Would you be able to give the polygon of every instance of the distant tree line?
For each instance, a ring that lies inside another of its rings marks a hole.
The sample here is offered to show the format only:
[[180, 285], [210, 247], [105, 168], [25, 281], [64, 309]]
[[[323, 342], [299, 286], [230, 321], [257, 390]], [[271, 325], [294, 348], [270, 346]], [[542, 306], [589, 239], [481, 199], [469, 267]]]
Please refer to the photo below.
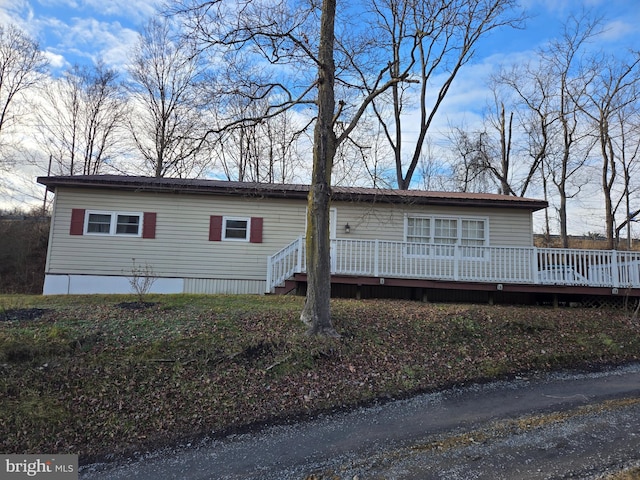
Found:
[[7, 211], [0, 211], [0, 238], [2, 242], [2, 248], [0, 248], [0, 293], [19, 293], [42, 294], [45, 265], [50, 223], [50, 218], [39, 209], [28, 212], [19, 210]]
[[[481, 190], [491, 188], [508, 195], [542, 194], [555, 208], [563, 248], [568, 246], [567, 218], [569, 202], [578, 202], [595, 194], [602, 198], [604, 224], [603, 229], [608, 248], [615, 248], [622, 233], [629, 243], [632, 237], [631, 224], [637, 220], [639, 183], [635, 179], [639, 169], [640, 121], [640, 51], [623, 52], [616, 56], [593, 49], [593, 45], [604, 32], [603, 20], [584, 14], [578, 17], [569, 17], [557, 39], [538, 51], [525, 63], [506, 66], [490, 78], [494, 96], [481, 129], [471, 129], [459, 126], [452, 131], [453, 143], [462, 162], [457, 168], [455, 178], [461, 190]], [[545, 233], [549, 235], [552, 229], [550, 215], [546, 211]], [[599, 193], [589, 186], [599, 185]]]
[[[567, 245], [567, 213], [599, 184], [604, 234], [612, 249], [619, 237], [632, 238], [631, 227], [638, 215], [638, 174], [640, 53], [622, 50], [614, 56], [594, 47], [604, 32], [604, 20], [586, 13], [568, 18], [556, 38], [520, 64], [504, 65], [488, 80], [492, 95], [481, 125], [452, 124], [446, 139], [432, 131], [435, 119], [460, 71], [470, 62], [481, 39], [494, 29], [521, 26], [527, 15], [510, 0], [457, 0], [453, 2], [398, 0], [363, 0], [338, 10], [335, 48], [337, 112], [334, 129], [346, 140], [338, 142], [331, 171], [332, 183], [405, 189], [420, 188], [459, 191], [482, 191], [547, 198], [552, 205], [545, 222], [546, 234], [557, 230]], [[240, 11], [218, 0], [204, 2], [184, 0], [147, 22], [129, 53], [129, 61], [119, 72], [99, 61], [89, 66], [75, 65], [54, 77], [37, 42], [13, 25], [0, 25], [0, 166], [5, 177], [27, 164], [39, 166], [41, 173], [64, 175], [118, 173], [179, 177], [219, 176], [231, 180], [283, 183], [309, 181], [313, 139], [316, 63], [318, 7], [303, 1], [275, 6], [252, 0]]]

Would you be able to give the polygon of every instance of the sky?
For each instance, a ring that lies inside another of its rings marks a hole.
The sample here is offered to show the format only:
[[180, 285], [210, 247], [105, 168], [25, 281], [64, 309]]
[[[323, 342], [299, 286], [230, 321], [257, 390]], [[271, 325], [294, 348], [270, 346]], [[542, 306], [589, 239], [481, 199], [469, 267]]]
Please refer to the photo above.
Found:
[[[109, 66], [121, 67], [126, 61], [128, 48], [135, 40], [140, 27], [162, 6], [164, 0], [0, 0], [0, 22], [18, 24], [41, 43], [53, 67], [62, 68], [76, 63], [80, 64], [93, 62], [100, 58]], [[504, 29], [490, 35], [480, 46], [475, 62], [480, 64], [488, 59], [497, 62], [514, 55], [523, 55], [557, 35], [564, 20], [572, 13], [579, 12], [582, 8], [592, 10], [606, 17], [607, 33], [605, 37], [612, 48], [619, 44], [640, 46], [640, 2], [636, 0], [521, 0], [522, 5], [530, 16], [523, 30]]]
[[161, 5], [161, 0], [0, 0], [0, 21], [5, 24], [15, 23], [25, 30], [34, 38], [38, 40], [54, 68], [62, 69], [70, 65], [91, 63], [101, 58], [109, 66], [122, 66], [126, 60], [128, 47], [136, 40], [138, 30], [155, 12], [157, 7]]
[[[502, 64], [508, 64], [531, 57], [532, 52], [560, 34], [561, 25], [572, 14], [578, 14], [584, 8], [604, 17], [605, 33], [594, 47], [616, 52], [628, 48], [640, 49], [640, 0], [521, 0], [521, 4], [529, 15], [524, 28], [516, 30], [508, 28], [492, 33], [482, 41], [472, 62], [463, 68], [447, 98], [443, 109], [439, 114], [435, 130], [445, 130], [449, 124], [472, 123], [478, 120], [487, 103], [486, 77]], [[89, 64], [101, 59], [107, 66], [122, 70], [127, 61], [127, 52], [136, 39], [140, 29], [162, 4], [164, 0], [0, 0], [0, 23], [18, 25], [39, 41], [55, 74], [74, 64]], [[583, 229], [582, 220], [575, 220]]]

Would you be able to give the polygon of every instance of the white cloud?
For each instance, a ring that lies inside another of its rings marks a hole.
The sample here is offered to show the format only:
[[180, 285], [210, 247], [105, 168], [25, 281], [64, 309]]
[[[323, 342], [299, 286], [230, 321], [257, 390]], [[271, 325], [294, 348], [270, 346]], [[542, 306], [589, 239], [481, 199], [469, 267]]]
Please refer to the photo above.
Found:
[[65, 57], [68, 63], [81, 63], [89, 61], [94, 62], [101, 58], [109, 66], [120, 67], [126, 63], [128, 50], [137, 37], [137, 32], [124, 26], [119, 21], [109, 22], [101, 21], [95, 18], [73, 18], [70, 24], [64, 24], [59, 22], [55, 24], [51, 23], [49, 27], [55, 27], [57, 34], [60, 38], [60, 43], [51, 49], [51, 53]]
[[81, 3], [84, 7], [99, 13], [104, 16], [114, 16], [128, 19], [137, 26], [145, 23], [148, 18], [156, 13], [158, 9], [162, 6], [163, 0], [111, 0], [107, 1], [103, 0], [85, 0]]
[[37, 0], [40, 5], [44, 7], [53, 8], [58, 8], [63, 7], [68, 8], [72, 8], [76, 9], [80, 7], [80, 3], [76, 1], [72, 0]]
[[37, 31], [36, 31], [32, 22], [34, 13], [28, 0], [0, 0], [0, 24], [7, 25], [12, 24], [17, 26], [31, 35], [36, 36]]
[[42, 39], [45, 52], [55, 70], [76, 63], [90, 63], [102, 58], [107, 65], [120, 68], [126, 63], [128, 50], [137, 38], [137, 29], [162, 6], [162, 0], [37, 0], [37, 5], [27, 0], [0, 0], [0, 22], [4, 24], [14, 24], [20, 26], [33, 37]]
[[50, 66], [54, 69], [60, 69], [64, 68], [68, 65], [64, 57], [64, 56], [55, 53], [45, 49], [44, 54], [48, 61]]
[[637, 41], [637, 30], [636, 25], [622, 20], [615, 20], [605, 23], [602, 34], [598, 37], [609, 42], [621, 40], [628, 38]]
[[128, 64], [129, 58], [129, 52], [131, 47], [137, 40], [138, 36], [138, 32], [127, 28], [123, 28], [118, 33], [118, 35], [111, 36], [108, 43], [101, 53], [103, 61], [108, 65], [119, 70], [124, 68]]

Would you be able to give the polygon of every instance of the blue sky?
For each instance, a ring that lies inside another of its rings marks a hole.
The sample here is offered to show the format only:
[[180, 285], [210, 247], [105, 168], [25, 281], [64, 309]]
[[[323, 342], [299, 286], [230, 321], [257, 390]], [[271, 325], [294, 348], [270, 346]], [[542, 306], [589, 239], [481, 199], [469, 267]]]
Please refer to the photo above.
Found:
[[136, 39], [138, 30], [154, 12], [161, 0], [0, 0], [0, 21], [16, 23], [38, 40], [50, 59], [52, 67], [62, 68], [76, 63], [81, 64], [94, 62], [101, 57], [109, 66], [121, 66], [126, 59], [127, 49]]
[[[504, 29], [493, 33], [483, 40], [473, 61], [462, 69], [437, 118], [432, 132], [438, 137], [450, 129], [450, 125], [471, 125], [478, 121], [487, 103], [488, 92], [485, 83], [489, 74], [503, 64], [526, 61], [534, 50], [560, 34], [561, 25], [572, 14], [579, 14], [582, 9], [592, 10], [605, 18], [606, 34], [601, 36], [594, 47], [620, 53], [630, 48], [640, 51], [640, 0], [520, 0], [530, 16], [523, 30]], [[74, 64], [86, 64], [101, 59], [110, 67], [121, 69], [126, 64], [129, 47], [136, 41], [139, 29], [165, 0], [0, 0], [0, 23], [18, 25], [39, 41], [50, 61], [55, 74]], [[580, 215], [572, 228], [580, 233], [586, 228]], [[597, 230], [602, 223], [596, 219], [592, 228]]]
[[570, 15], [579, 15], [582, 10], [592, 11], [598, 16], [602, 16], [605, 29], [607, 33], [603, 36], [601, 46], [606, 49], [613, 49], [626, 45], [640, 50], [640, 2], [636, 0], [525, 0], [520, 2], [528, 13], [529, 17], [523, 30], [503, 29], [491, 35], [483, 44], [483, 53], [486, 55], [522, 52], [541, 46], [560, 34], [563, 24]]
[[[138, 29], [161, 4], [163, 0], [0, 0], [0, 22], [5, 23], [17, 23], [40, 41], [54, 67], [62, 68], [71, 64], [92, 62], [101, 57], [109, 66], [122, 66], [126, 58], [127, 47], [136, 39]], [[640, 2], [636, 0], [521, 0], [531, 16], [524, 30], [507, 29], [493, 34], [483, 42], [476, 61], [480, 63], [488, 57], [501, 58], [514, 54], [523, 53], [540, 45], [557, 35], [561, 24], [573, 12], [579, 12], [582, 8], [591, 9], [607, 17], [608, 34], [602, 46], [612, 48], [623, 45], [640, 49]]]

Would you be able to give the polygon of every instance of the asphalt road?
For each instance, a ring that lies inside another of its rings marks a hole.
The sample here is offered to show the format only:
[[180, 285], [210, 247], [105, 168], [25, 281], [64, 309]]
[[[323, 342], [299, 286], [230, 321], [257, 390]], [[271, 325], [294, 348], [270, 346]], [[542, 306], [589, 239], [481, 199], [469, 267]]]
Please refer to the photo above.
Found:
[[471, 385], [320, 417], [297, 424], [268, 427], [257, 432], [204, 441], [197, 444], [159, 451], [120, 463], [91, 465], [81, 468], [80, 479], [262, 479], [269, 480], [306, 479], [523, 479], [598, 478], [601, 474], [640, 463], [640, 363], [599, 372], [540, 375], [480, 385]]

